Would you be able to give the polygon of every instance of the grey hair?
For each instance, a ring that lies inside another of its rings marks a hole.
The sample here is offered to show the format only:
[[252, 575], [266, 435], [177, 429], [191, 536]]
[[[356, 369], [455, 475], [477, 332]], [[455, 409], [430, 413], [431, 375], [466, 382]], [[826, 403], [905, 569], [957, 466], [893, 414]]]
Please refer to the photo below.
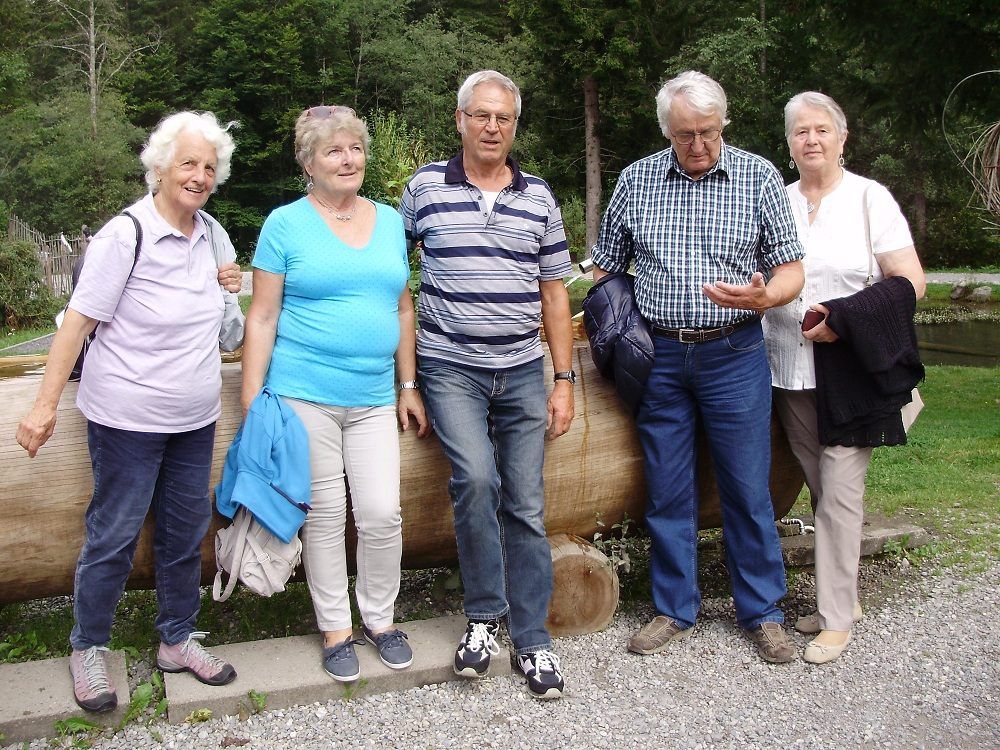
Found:
[[298, 117], [295, 127], [295, 158], [302, 169], [304, 178], [310, 180], [306, 167], [313, 159], [316, 150], [322, 142], [339, 132], [344, 131], [360, 140], [368, 158], [370, 149], [370, 136], [366, 123], [346, 107], [324, 118], [311, 116], [310, 109], [304, 110]]
[[469, 75], [459, 89], [457, 96], [457, 105], [459, 109], [464, 111], [468, 106], [476, 86], [486, 83], [495, 83], [512, 94], [514, 99], [515, 117], [520, 117], [522, 101], [518, 86], [508, 77], [494, 70], [482, 70]]
[[141, 161], [146, 170], [145, 180], [152, 194], [158, 192], [159, 180], [156, 170], [165, 171], [175, 155], [177, 138], [183, 132], [201, 135], [216, 151], [215, 181], [213, 187], [213, 192], [229, 178], [231, 170], [231, 159], [235, 149], [235, 143], [229, 132], [231, 128], [238, 127], [238, 122], [232, 121], [223, 126], [212, 112], [181, 111], [165, 117], [152, 132], [140, 155]]
[[727, 118], [727, 98], [723, 89], [715, 80], [704, 74], [696, 71], [685, 71], [665, 83], [656, 95], [657, 111], [657, 118], [664, 136], [669, 137], [669, 118], [673, 101], [678, 96], [683, 96], [690, 107], [696, 112], [704, 116], [718, 115], [721, 120], [721, 126], [725, 127], [730, 122]]
[[812, 91], [807, 91], [794, 95], [787, 103], [784, 109], [785, 129], [786, 141], [791, 145], [793, 127], [799, 112], [803, 107], [812, 107], [824, 111], [830, 116], [840, 138], [844, 137], [848, 132], [846, 116], [837, 102], [829, 96], [820, 92]]

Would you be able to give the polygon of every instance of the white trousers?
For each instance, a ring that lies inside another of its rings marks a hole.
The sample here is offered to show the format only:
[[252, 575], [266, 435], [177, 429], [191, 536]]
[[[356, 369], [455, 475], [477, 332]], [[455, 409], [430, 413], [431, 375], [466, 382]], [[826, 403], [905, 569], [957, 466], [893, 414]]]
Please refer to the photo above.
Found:
[[866, 475], [872, 452], [872, 447], [823, 446], [818, 441], [815, 390], [794, 391], [776, 388], [773, 392], [775, 406], [794, 455], [802, 467], [811, 496], [815, 519], [815, 569], [817, 605], [821, 628], [845, 632], [852, 629], [854, 604], [858, 599], [857, 582], [863, 521], [863, 500]]
[[371, 629], [385, 628], [393, 624], [394, 604], [399, 591], [402, 544], [399, 492], [400, 476], [399, 440], [394, 406], [366, 407], [335, 407], [286, 398], [303, 423], [308, 434], [310, 451], [312, 506], [301, 532], [304, 566], [319, 629], [324, 632], [351, 628], [345, 536], [348, 485], [358, 539], [356, 555], [356, 598], [362, 621]]

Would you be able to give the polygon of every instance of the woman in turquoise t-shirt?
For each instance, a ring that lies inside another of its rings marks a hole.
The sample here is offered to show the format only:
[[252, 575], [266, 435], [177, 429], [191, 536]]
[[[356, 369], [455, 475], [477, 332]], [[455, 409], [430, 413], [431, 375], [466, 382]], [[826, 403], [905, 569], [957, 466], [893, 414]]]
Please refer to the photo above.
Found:
[[296, 124], [295, 154], [307, 181], [307, 196], [271, 212], [262, 229], [254, 259], [253, 300], [247, 316], [243, 361], [242, 405], [245, 413], [264, 384], [284, 398], [300, 417], [309, 435], [312, 482], [311, 510], [301, 532], [304, 565], [318, 624], [324, 636], [323, 667], [336, 681], [355, 681], [360, 674], [350, 612], [345, 541], [347, 482], [351, 490], [352, 509], [358, 533], [356, 597], [366, 640], [377, 647], [382, 662], [394, 669], [406, 668], [413, 659], [405, 634], [394, 627], [394, 602], [399, 590], [402, 543], [399, 492], [400, 459], [396, 417], [405, 431], [414, 419], [419, 437], [430, 431], [416, 381], [414, 308], [407, 287], [409, 274], [402, 220], [391, 207], [360, 198], [369, 142], [366, 125], [347, 107], [316, 106], [302, 112]]

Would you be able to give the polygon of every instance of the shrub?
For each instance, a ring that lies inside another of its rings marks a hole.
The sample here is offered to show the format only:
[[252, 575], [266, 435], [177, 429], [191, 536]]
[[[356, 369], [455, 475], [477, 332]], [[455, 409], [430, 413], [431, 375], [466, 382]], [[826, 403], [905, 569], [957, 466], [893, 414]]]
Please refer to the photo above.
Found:
[[14, 329], [49, 322], [59, 307], [59, 303], [42, 280], [41, 270], [34, 245], [28, 242], [0, 239], [0, 321], [6, 327]]

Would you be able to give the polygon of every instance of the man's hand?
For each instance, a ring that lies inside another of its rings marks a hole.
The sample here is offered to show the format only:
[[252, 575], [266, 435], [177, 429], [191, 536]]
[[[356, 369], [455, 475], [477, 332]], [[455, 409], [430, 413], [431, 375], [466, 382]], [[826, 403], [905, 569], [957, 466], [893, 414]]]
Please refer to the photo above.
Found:
[[755, 272], [748, 285], [735, 285], [717, 281], [713, 284], [704, 284], [702, 288], [703, 292], [711, 301], [724, 308], [744, 309], [761, 313], [777, 304], [770, 294], [762, 272]]
[[237, 293], [241, 290], [242, 284], [242, 275], [240, 267], [237, 263], [229, 263], [219, 266], [218, 271], [218, 282], [223, 288], [232, 293]]
[[565, 380], [557, 380], [547, 402], [548, 415], [546, 431], [547, 437], [554, 439], [564, 434], [569, 430], [575, 413], [573, 384]]

